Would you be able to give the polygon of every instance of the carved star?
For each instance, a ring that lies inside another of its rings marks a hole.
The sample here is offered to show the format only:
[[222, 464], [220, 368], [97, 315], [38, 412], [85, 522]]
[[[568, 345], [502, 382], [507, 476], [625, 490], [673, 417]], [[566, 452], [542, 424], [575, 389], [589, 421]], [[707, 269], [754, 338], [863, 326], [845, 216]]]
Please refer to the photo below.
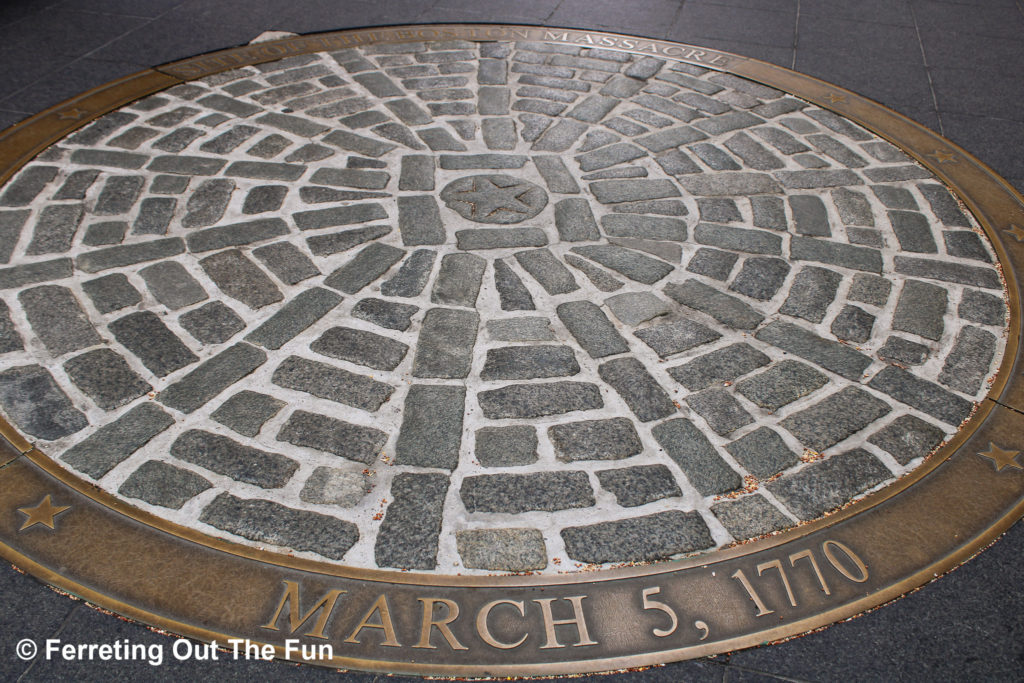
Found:
[[455, 193], [454, 199], [472, 205], [471, 215], [475, 217], [484, 218], [493, 216], [501, 211], [523, 214], [529, 213], [532, 207], [523, 201], [523, 197], [529, 193], [531, 188], [524, 188], [518, 184], [507, 187], [502, 187], [496, 184], [489, 179], [474, 179], [472, 189]]
[[58, 120], [80, 120], [88, 111], [77, 107], [73, 108], [62, 112], [58, 116]]
[[31, 507], [19, 508], [18, 511], [27, 517], [18, 531], [23, 531], [37, 524], [42, 524], [50, 528], [51, 530], [55, 528], [54, 519], [57, 515], [68, 510], [72, 506], [55, 506], [52, 502], [51, 495], [48, 494], [38, 505]]
[[956, 155], [954, 152], [947, 150], [942, 150], [936, 149], [932, 153], [925, 155], [934, 159], [940, 163], [956, 163]]
[[1011, 224], [1009, 228], [1005, 228], [1005, 231], [1009, 232], [1016, 240], [1020, 242], [1024, 242], [1024, 229], [1019, 226], [1015, 224]]
[[990, 442], [988, 451], [977, 453], [981, 456], [991, 460], [997, 471], [1001, 471], [1008, 466], [1020, 469], [1024, 469], [1016, 460], [1017, 457], [1021, 452], [1001, 449]]
[[825, 96], [831, 104], [845, 103], [846, 99], [846, 95], [831, 93], [829, 93]]

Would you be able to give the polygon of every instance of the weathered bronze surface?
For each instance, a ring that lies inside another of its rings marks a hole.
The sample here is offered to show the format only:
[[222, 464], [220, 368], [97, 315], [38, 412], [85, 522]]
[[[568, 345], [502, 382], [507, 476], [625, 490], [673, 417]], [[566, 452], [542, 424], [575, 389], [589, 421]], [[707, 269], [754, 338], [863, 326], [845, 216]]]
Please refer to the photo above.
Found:
[[851, 616], [905, 594], [972, 557], [1024, 514], [1024, 385], [1020, 365], [1021, 322], [1018, 274], [1024, 261], [1024, 199], [988, 168], [955, 145], [894, 112], [833, 85], [765, 63], [704, 48], [610, 34], [515, 26], [457, 25], [349, 31], [281, 40], [200, 56], [149, 70], [91, 91], [0, 134], [0, 180], [6, 179], [43, 147], [99, 115], [162, 88], [230, 68], [351, 45], [431, 39], [534, 40], [609, 48], [685, 61], [751, 78], [835, 111], [898, 145], [952, 187], [981, 223], [997, 251], [1010, 296], [1010, 334], [1003, 366], [988, 396], [962, 431], [926, 464], [902, 480], [830, 516], [772, 537], [686, 560], [596, 572], [549, 576], [460, 577], [349, 569], [266, 552], [203, 536], [136, 510], [72, 476], [5, 424], [0, 473], [0, 555], [39, 578], [104, 608], [162, 629], [231, 648], [230, 638], [272, 644], [280, 657], [346, 668], [454, 676], [565, 674], [640, 666], [717, 653], [786, 638]]

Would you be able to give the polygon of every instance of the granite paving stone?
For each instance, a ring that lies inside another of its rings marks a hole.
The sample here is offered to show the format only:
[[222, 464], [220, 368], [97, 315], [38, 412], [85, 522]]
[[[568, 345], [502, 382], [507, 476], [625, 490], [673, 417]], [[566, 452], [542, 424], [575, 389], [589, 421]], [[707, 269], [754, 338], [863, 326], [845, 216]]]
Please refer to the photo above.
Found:
[[198, 308], [186, 312], [179, 318], [179, 322], [184, 329], [198, 341], [208, 344], [217, 344], [225, 342], [245, 327], [244, 321], [229, 307], [219, 301], [212, 301]]
[[945, 288], [929, 283], [908, 279], [900, 293], [892, 323], [893, 329], [919, 335], [928, 339], [937, 340], [942, 336], [944, 329], [944, 317], [947, 307], [948, 292]]
[[287, 403], [272, 396], [248, 390], [244, 390], [235, 394], [225, 401], [211, 414], [211, 418], [238, 433], [252, 438], [258, 434], [264, 423], [279, 412]]
[[634, 334], [650, 347], [662, 358], [667, 358], [673, 355], [719, 339], [721, 334], [699, 323], [686, 318], [637, 330]]
[[77, 231], [83, 215], [83, 207], [79, 204], [51, 204], [43, 209], [35, 223], [33, 237], [25, 251], [26, 254], [35, 255], [67, 252], [71, 247], [72, 241]]
[[596, 220], [588, 201], [580, 198], [568, 198], [556, 202], [554, 206], [554, 217], [559, 236], [562, 241], [570, 242], [585, 241], [594, 241], [600, 238]]
[[683, 305], [710, 316], [719, 322], [735, 329], [748, 330], [754, 329], [764, 320], [764, 316], [742, 301], [694, 279], [689, 279], [681, 283], [671, 283], [664, 288], [665, 294]]
[[439, 308], [433, 308], [427, 311], [422, 324], [413, 365], [413, 376], [422, 378], [431, 377], [453, 379], [466, 377], [469, 372], [479, 324], [479, 315], [474, 311]]
[[734, 457], [738, 463], [759, 479], [766, 480], [799, 463], [800, 459], [785, 443], [779, 433], [767, 427], [763, 426], [728, 444], [725, 448]]
[[298, 228], [302, 230], [318, 230], [323, 228], [361, 223], [389, 218], [382, 205], [375, 203], [367, 203], [298, 212], [291, 214]]
[[249, 374], [266, 361], [267, 357], [265, 352], [253, 346], [240, 342], [205, 361], [176, 382], [163, 389], [159, 395], [160, 403], [189, 414], [203, 405], [235, 382]]
[[711, 388], [689, 395], [686, 400], [691, 409], [703, 418], [714, 431], [720, 435], [727, 436], [737, 429], [753, 422], [753, 417], [745, 411], [736, 399], [727, 390], [720, 388]]
[[276, 440], [331, 453], [347, 459], [366, 464], [375, 462], [388, 438], [387, 434], [377, 429], [351, 423], [328, 416], [301, 410], [294, 410], [276, 436]]
[[118, 489], [118, 493], [127, 497], [139, 499], [151, 504], [179, 510], [185, 503], [212, 486], [208, 480], [189, 470], [174, 466], [162, 461], [149, 460], [137, 468]]
[[605, 314], [598, 306], [588, 301], [565, 302], [555, 308], [559, 318], [583, 349], [595, 359], [629, 351], [628, 345]]
[[559, 424], [548, 428], [548, 435], [554, 447], [557, 459], [564, 462], [570, 462], [582, 460], [616, 460], [630, 457], [643, 452], [643, 445], [634, 425], [629, 419], [621, 417], [607, 419], [589, 420]]
[[1002, 286], [999, 276], [994, 269], [967, 265], [940, 260], [919, 258], [897, 255], [894, 258], [895, 269], [898, 274], [914, 277], [920, 277], [990, 289], [1000, 290]]
[[698, 513], [673, 510], [640, 517], [567, 528], [561, 532], [568, 556], [578, 561], [589, 563], [616, 562], [641, 562], [662, 559], [675, 555], [712, 547], [714, 542], [706, 525]]
[[280, 454], [264, 451], [242, 444], [227, 437], [200, 430], [188, 430], [176, 439], [170, 447], [170, 454], [178, 459], [234, 479], [266, 489], [279, 488], [286, 484], [300, 467], [297, 462]]
[[89, 424], [86, 416], [77, 409], [46, 369], [38, 365], [23, 365], [9, 368], [0, 373], [0, 405], [19, 429], [32, 436], [51, 441], [79, 432]]
[[551, 511], [590, 507], [595, 504], [594, 494], [586, 473], [578, 471], [561, 471], [557, 472], [538, 472], [526, 474], [490, 474], [470, 476], [463, 479], [459, 494], [463, 504], [468, 512], [517, 514], [532, 510]]
[[323, 355], [347, 361], [377, 370], [394, 370], [409, 350], [406, 344], [378, 334], [356, 329], [340, 327], [331, 327], [310, 345], [311, 350]]
[[21, 291], [18, 298], [34, 334], [38, 337], [51, 355], [57, 356], [101, 343], [101, 338], [71, 290], [57, 285], [44, 285]]
[[941, 185], [930, 183], [919, 183], [916, 187], [923, 195], [938, 219], [945, 225], [955, 227], [970, 227], [970, 223], [960, 208], [956, 200], [946, 188]]
[[860, 448], [833, 455], [825, 460], [818, 461], [766, 485], [767, 489], [800, 519], [812, 519], [841, 505], [855, 495], [873, 487], [890, 476], [889, 470], [872, 455]]
[[599, 376], [618, 393], [637, 417], [643, 422], [647, 422], [669, 416], [676, 411], [676, 407], [665, 391], [636, 358], [618, 358], [605, 363], [598, 367]]
[[943, 231], [943, 238], [947, 253], [951, 255], [991, 263], [992, 259], [978, 234], [971, 231]]
[[183, 308], [207, 299], [208, 295], [202, 287], [178, 261], [163, 261], [140, 269], [139, 274], [145, 282], [150, 292], [157, 301], [173, 311]]
[[293, 285], [321, 273], [313, 262], [297, 247], [289, 242], [279, 242], [253, 249], [252, 254], [263, 263], [265, 267], [286, 284]]
[[616, 295], [605, 300], [605, 304], [621, 322], [627, 325], [635, 326], [652, 319], [672, 312], [672, 307], [666, 302], [649, 292], [636, 292]]
[[718, 383], [729, 382], [768, 364], [771, 359], [746, 343], [737, 343], [705, 354], [685, 364], [667, 369], [670, 376], [691, 391], [698, 391]]
[[506, 572], [525, 572], [542, 569], [547, 566], [547, 552], [542, 532], [536, 529], [526, 528], [501, 528], [499, 529], [471, 529], [456, 532], [457, 550], [464, 567]]
[[392, 302], [374, 298], [367, 298], [358, 302], [352, 310], [353, 317], [365, 320], [385, 328], [406, 331], [411, 325], [411, 317], [417, 313], [419, 308], [412, 305]]
[[822, 338], [812, 332], [794, 324], [782, 321], [775, 321], [760, 329], [755, 335], [758, 340], [774, 345], [851, 380], [859, 380], [863, 372], [871, 363], [871, 358], [843, 344]]
[[[72, 261], [68, 258], [62, 258], [16, 266], [0, 269], [0, 289], [12, 289], [31, 284], [69, 277], [72, 273]], [[96, 272], [85, 268], [79, 262], [78, 267], [86, 272]], [[77, 260], [81, 262], [81, 257]]]
[[637, 507], [657, 500], [683, 495], [670, 470], [665, 465], [648, 465], [598, 471], [596, 475], [602, 488], [612, 493], [616, 498], [616, 502], [623, 507]]
[[431, 301], [436, 304], [468, 307], [473, 309], [478, 298], [487, 260], [476, 254], [446, 254], [442, 259], [431, 293]]
[[608, 292], [615, 291], [623, 287], [623, 283], [612, 276], [604, 270], [581, 258], [572, 254], [567, 254], [563, 257], [566, 262], [582, 272], [595, 287], [604, 292]]
[[354, 294], [379, 278], [401, 259], [405, 252], [404, 250], [378, 242], [373, 242], [358, 252], [350, 261], [327, 276], [324, 281], [325, 285], [348, 294]]
[[66, 361], [63, 366], [72, 382], [92, 399], [101, 409], [110, 410], [126, 404], [150, 391], [152, 386], [130, 368], [124, 358], [111, 349], [101, 348], [80, 355]]
[[582, 382], [554, 382], [550, 383], [513, 384], [497, 389], [479, 392], [477, 399], [484, 416], [490, 419], [501, 419], [510, 418], [529, 419], [551, 415], [563, 414], [583, 410], [590, 410], [603, 407], [604, 403], [598, 385]]
[[24, 348], [23, 341], [10, 317], [10, 309], [5, 302], [0, 301], [0, 353], [8, 353], [14, 351], [21, 350]]
[[538, 441], [535, 428], [527, 425], [514, 425], [501, 427], [484, 427], [476, 431], [475, 438], [474, 455], [483, 467], [502, 467], [528, 465], [537, 461], [538, 457], [537, 451]]
[[981, 291], [970, 289], [965, 289], [957, 310], [957, 314], [960, 318], [985, 325], [1003, 325], [1006, 315], [1006, 307], [1001, 297]]
[[109, 323], [108, 328], [118, 342], [134, 354], [146, 368], [158, 376], [163, 377], [198, 360], [197, 356], [166, 326], [159, 316], [150, 311], [136, 311]]
[[341, 560], [359, 537], [358, 528], [353, 523], [323, 514], [291, 508], [272, 501], [256, 499], [242, 499], [223, 492], [201, 512], [199, 521], [256, 542], [273, 544], [301, 551], [311, 551], [335, 560]]
[[876, 420], [889, 413], [892, 409], [888, 404], [857, 387], [848, 386], [813, 405], [783, 419], [780, 424], [811, 449], [821, 452], [861, 430]]
[[828, 381], [827, 376], [804, 364], [793, 360], [784, 360], [777, 363], [762, 373], [743, 380], [737, 384], [737, 391], [745, 397], [759, 406], [773, 412], [790, 403], [823, 387]]
[[[10, 207], [17, 206], [28, 206], [57, 175], [59, 168], [52, 166], [30, 166], [19, 173], [15, 178], [6, 188], [0, 198], [0, 206]], [[55, 198], [74, 198], [76, 197], [59, 196]]]
[[698, 249], [688, 263], [686, 270], [718, 280], [723, 281], [728, 279], [739, 256], [731, 252], [702, 247]]
[[712, 506], [712, 512], [734, 538], [739, 539], [755, 538], [791, 526], [792, 522], [761, 495], [750, 495], [733, 500], [724, 500]]
[[[785, 260], [769, 257], [749, 257], [744, 260], [742, 267], [729, 287], [729, 289], [749, 297], [763, 301], [771, 299], [782, 287], [791, 269], [790, 265]], [[726, 272], [725, 277], [716, 279], [724, 279], [729, 276]], [[693, 272], [693, 268], [687, 268]]]
[[338, 468], [322, 466], [316, 468], [306, 481], [299, 495], [304, 502], [322, 505], [334, 505], [344, 508], [351, 508], [358, 504], [371, 489], [367, 476], [359, 472], [354, 472]]
[[611, 269], [634, 281], [649, 285], [653, 284], [669, 275], [673, 270], [672, 266], [662, 261], [648, 257], [633, 250], [611, 245], [594, 245], [573, 247], [572, 251]]
[[142, 447], [158, 434], [164, 431], [174, 424], [174, 419], [155, 404], [144, 403], [137, 406], [114, 421], [102, 426], [62, 454], [61, 459], [73, 468], [95, 479], [99, 479], [116, 466]]
[[[190, 233], [186, 239], [189, 251], [198, 253], [236, 246], [242, 246], [288, 234], [289, 230], [284, 220], [278, 217], [271, 217], [226, 225], [212, 227]], [[180, 250], [180, 240], [168, 237], [166, 248], [163, 240], [152, 243], [154, 250], [158, 246], [165, 247], [160, 251], [169, 251], [176, 246]], [[126, 245], [122, 247], [115, 247], [105, 251], [112, 252], [118, 249], [126, 250], [140, 245]], [[83, 257], [79, 257], [76, 262], [77, 267], [84, 268], [82, 261]], [[124, 264], [119, 262], [105, 267], [113, 267]], [[85, 255], [96, 257], [95, 253]], [[127, 257], [117, 260], [125, 261]], [[154, 256], [149, 258], [158, 258], [161, 256]]]
[[[267, 275], [238, 249], [230, 249], [204, 258], [199, 261], [200, 266], [223, 293], [255, 310], [282, 300], [283, 296], [280, 291]], [[158, 267], [153, 265], [146, 270]]]
[[8, 263], [16, 246], [23, 227], [30, 216], [31, 211], [26, 208], [13, 211], [0, 211], [0, 263]]
[[633, 214], [609, 214], [601, 218], [601, 226], [604, 233], [612, 237], [631, 237], [658, 240], [670, 240], [684, 242], [687, 237], [687, 225], [685, 221], [679, 219], [668, 217]]
[[332, 365], [295, 356], [289, 356], [275, 370], [271, 380], [275, 385], [309, 394], [371, 412], [377, 411], [383, 403], [387, 402], [395, 388], [366, 376], [354, 373]]
[[510, 311], [521, 310], [535, 310], [535, 304], [531, 295], [517, 275], [503, 260], [497, 259], [493, 261], [494, 267], [494, 281], [499, 297], [502, 310]]
[[783, 314], [804, 319], [814, 323], [821, 322], [829, 306], [835, 297], [842, 277], [839, 273], [818, 267], [809, 266], [801, 269], [795, 277], [787, 297], [778, 311]]
[[323, 234], [319, 234], [306, 238], [306, 243], [310, 251], [316, 256], [322, 257], [348, 250], [355, 246], [375, 240], [391, 232], [390, 226], [382, 225], [376, 225], [355, 229]]
[[514, 380], [572, 376], [580, 372], [580, 367], [571, 348], [563, 346], [512, 346], [488, 349], [484, 366], [479, 375], [484, 381], [499, 380]]
[[375, 549], [375, 560], [379, 566], [406, 569], [430, 570], [436, 567], [438, 539], [441, 529], [444, 501], [450, 481], [446, 475], [435, 473], [398, 473], [392, 483], [390, 492], [392, 501], [388, 506], [376, 540]]

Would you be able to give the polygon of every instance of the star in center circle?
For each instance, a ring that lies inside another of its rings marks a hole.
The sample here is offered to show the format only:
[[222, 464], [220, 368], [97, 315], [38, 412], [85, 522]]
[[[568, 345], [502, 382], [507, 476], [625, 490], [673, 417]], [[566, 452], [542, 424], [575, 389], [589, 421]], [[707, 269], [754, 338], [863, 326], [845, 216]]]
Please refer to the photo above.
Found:
[[503, 224], [519, 223], [535, 216], [547, 205], [548, 197], [544, 189], [529, 181], [502, 174], [468, 176], [452, 181], [441, 191], [440, 196], [447, 206], [465, 218], [478, 223]]

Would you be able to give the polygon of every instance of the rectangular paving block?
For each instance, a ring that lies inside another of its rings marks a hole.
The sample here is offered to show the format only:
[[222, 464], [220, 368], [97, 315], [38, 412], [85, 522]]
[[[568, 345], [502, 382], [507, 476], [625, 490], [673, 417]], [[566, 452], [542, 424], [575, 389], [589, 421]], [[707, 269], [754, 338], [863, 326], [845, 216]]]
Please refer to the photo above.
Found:
[[158, 399], [163, 404], [186, 413], [191, 413], [240, 379], [249, 374], [266, 361], [267, 355], [263, 350], [245, 343], [238, 343], [204, 362], [176, 382], [163, 389], [160, 393]]
[[207, 293], [179, 262], [167, 260], [145, 267], [139, 271], [139, 276], [143, 278], [150, 292], [157, 301], [173, 311], [193, 304], [208, 298]]
[[696, 226], [694, 235], [697, 242], [732, 251], [739, 251], [757, 254], [778, 255], [782, 253], [782, 239], [778, 234], [757, 230], [753, 230], [724, 225], [701, 223]]
[[354, 424], [331, 417], [302, 410], [295, 410], [282, 427], [277, 436], [277, 440], [330, 453], [357, 462], [369, 465], [374, 463], [380, 455], [388, 437], [385, 432], [369, 427]]
[[[858, 270], [875, 273], [882, 273], [882, 257], [879, 250], [802, 236], [792, 236], [790, 246], [790, 253], [792, 258], [798, 260], [808, 260]], [[902, 257], [896, 256], [897, 262]]]
[[996, 271], [992, 268], [972, 266], [951, 262], [947, 260], [938, 260], [896, 255], [894, 259], [895, 271], [900, 274], [980, 287], [988, 289], [1002, 290], [1002, 284]]
[[455, 253], [445, 255], [441, 260], [441, 264], [431, 294], [431, 302], [437, 304], [470, 307], [475, 307], [487, 262], [487, 260], [474, 254]]
[[969, 416], [974, 407], [972, 402], [954, 394], [934, 383], [918, 377], [895, 365], [889, 365], [871, 379], [868, 386], [886, 394], [903, 403], [919, 410], [953, 426], [957, 426]]
[[279, 242], [254, 249], [252, 253], [258, 259], [276, 276], [286, 284], [292, 285], [319, 274], [319, 270], [313, 262], [297, 247], [289, 242]]
[[245, 304], [254, 310], [281, 301], [284, 297], [271, 279], [239, 250], [231, 249], [204, 258], [199, 261], [200, 266], [223, 293]]
[[366, 222], [388, 218], [388, 214], [382, 205], [378, 203], [362, 203], [293, 213], [292, 216], [300, 230], [314, 230], [328, 227]]
[[893, 315], [892, 329], [911, 333], [936, 341], [940, 339], [944, 330], [944, 318], [948, 304], [948, 293], [945, 288], [934, 284], [913, 280], [907, 280], [898, 298], [896, 309]]
[[665, 391], [637, 359], [628, 357], [611, 360], [599, 366], [598, 371], [601, 378], [618, 393], [640, 421], [647, 422], [669, 416], [676, 412], [676, 406]]
[[439, 468], [453, 470], [458, 466], [461, 442], [466, 391], [465, 386], [412, 385], [403, 406], [402, 421], [395, 447], [396, 464]]
[[590, 507], [596, 504], [592, 487], [585, 472], [577, 471], [539, 472], [523, 474], [489, 474], [464, 477], [459, 491], [462, 502], [468, 512], [518, 514], [529, 511], [551, 511]]
[[432, 191], [435, 187], [434, 175], [435, 171], [435, 161], [432, 155], [404, 155], [401, 162], [398, 190], [403, 191]]
[[725, 294], [714, 288], [691, 278], [681, 283], [673, 283], [666, 286], [664, 291], [669, 297], [690, 308], [705, 313], [723, 324], [736, 329], [751, 330], [757, 327], [763, 320], [764, 316], [738, 298]]
[[148, 166], [148, 170], [161, 173], [196, 176], [211, 176], [216, 174], [227, 164], [227, 160], [213, 157], [186, 156], [178, 155], [157, 156]]
[[858, 432], [888, 413], [893, 409], [885, 402], [857, 387], [848, 386], [813, 405], [787, 417], [779, 423], [800, 440], [803, 444], [817, 452], [821, 452]]
[[199, 360], [192, 352], [163, 322], [157, 314], [150, 311], [137, 311], [109, 323], [108, 328], [117, 341], [139, 358], [145, 367], [158, 376], [162, 377]]
[[70, 289], [54, 285], [43, 285], [34, 288], [21, 291], [18, 297], [32, 330], [53, 357], [59, 356], [65, 353], [102, 343], [101, 339]]
[[857, 448], [814, 463], [794, 473], [767, 484], [768, 490], [802, 520], [813, 519], [842, 504], [857, 494], [871, 488], [891, 476], [889, 470], [876, 458], [865, 450]]
[[580, 563], [633, 562], [651, 562], [683, 553], [689, 553], [714, 547], [715, 543], [706, 524], [697, 511], [671, 510], [633, 518], [599, 523], [586, 526], [571, 526], [562, 530], [561, 535], [569, 557]]
[[791, 285], [786, 299], [778, 311], [782, 314], [801, 318], [816, 323], [821, 322], [834, 298], [842, 278], [840, 274], [830, 270], [816, 267], [804, 267], [798, 272]]
[[609, 419], [589, 420], [560, 424], [548, 428], [548, 435], [555, 450], [556, 458], [564, 462], [572, 462], [582, 460], [617, 460], [627, 458], [643, 452], [643, 445], [632, 421], [623, 416]]
[[520, 265], [551, 294], [565, 294], [577, 290], [579, 286], [569, 270], [547, 249], [537, 249], [533, 250], [516, 252], [515, 256]]
[[397, 200], [399, 215], [399, 229], [402, 235], [403, 244], [407, 246], [444, 244], [446, 237], [446, 231], [440, 215], [440, 210], [436, 199], [429, 195], [416, 195], [414, 196], [400, 196]]
[[582, 348], [595, 359], [611, 355], [628, 352], [629, 348], [627, 343], [607, 316], [596, 304], [588, 301], [577, 301], [560, 304], [556, 309], [557, 315]]
[[863, 373], [872, 362], [870, 357], [844, 344], [822, 338], [810, 331], [791, 323], [780, 321], [774, 321], [757, 332], [755, 336], [758, 340], [774, 345], [851, 380], [860, 381]]
[[737, 343], [703, 355], [685, 364], [667, 369], [670, 376], [691, 391], [698, 391], [714, 384], [731, 381], [770, 363], [770, 358], [746, 343]]
[[662, 423], [653, 428], [652, 433], [665, 452], [683, 471], [689, 482], [702, 496], [717, 495], [740, 488], [743, 484], [742, 477], [725, 462], [704, 434], [691, 421], [681, 418], [675, 418]]
[[712, 429], [720, 435], [727, 436], [737, 429], [753, 422], [751, 415], [745, 411], [733, 395], [723, 388], [711, 388], [691, 394], [686, 400], [691, 409], [703, 418]]
[[[79, 255], [75, 260], [75, 267], [87, 273], [93, 273], [101, 271], [165, 258], [183, 253], [185, 249], [185, 243], [178, 237], [167, 238], [94, 250]], [[193, 233], [190, 237], [195, 237], [197, 233]]]
[[364, 375], [360, 375], [332, 365], [295, 356], [289, 356], [274, 371], [271, 381], [277, 386], [307, 393], [322, 398], [370, 412], [375, 412], [389, 399], [395, 388]]
[[501, 380], [514, 380], [572, 376], [579, 373], [580, 369], [572, 349], [566, 346], [541, 346], [514, 346], [489, 349], [480, 376], [484, 381]]
[[24, 252], [28, 255], [35, 255], [57, 253], [63, 253], [69, 250], [83, 216], [83, 206], [79, 204], [52, 204], [45, 207], [40, 213], [34, 226], [32, 239]]
[[519, 277], [503, 259], [495, 259], [493, 263], [494, 267], [494, 281], [499, 297], [501, 309], [506, 311], [523, 310], [535, 310], [535, 305], [532, 296]]
[[[667, 240], [683, 242], [687, 240], [687, 225], [685, 221], [679, 219], [668, 217], [621, 213], [602, 216], [601, 221], [601, 226], [605, 234], [612, 237], [625, 237], [658, 240]], [[586, 239], [596, 239], [594, 236]]]
[[[240, 246], [277, 237], [288, 234], [289, 230], [287, 223], [279, 217], [273, 217], [209, 228], [190, 233], [186, 239], [189, 250], [193, 252], [202, 252], [234, 246]], [[79, 256], [79, 261], [84, 257]]]
[[298, 469], [299, 463], [281, 454], [261, 450], [243, 444], [224, 436], [192, 428], [180, 435], [171, 445], [170, 454], [180, 460], [194, 464], [232, 479], [266, 489], [279, 488], [285, 485]]
[[75, 407], [71, 400], [57, 384], [48, 370], [38, 364], [5, 368], [0, 374], [0, 407], [17, 428], [31, 436], [53, 441], [77, 432], [88, 426], [88, 421], [85, 415]]
[[310, 345], [311, 350], [317, 353], [379, 370], [393, 370], [401, 361], [409, 350], [407, 345], [387, 337], [370, 332], [351, 328], [335, 327], [329, 329]]
[[396, 145], [342, 130], [336, 130], [321, 138], [322, 142], [333, 145], [341, 149], [370, 157], [377, 158], [397, 147]]
[[681, 196], [679, 190], [670, 180], [624, 179], [600, 180], [590, 183], [589, 188], [600, 203], [612, 203], [629, 202]]
[[153, 403], [143, 403], [109, 424], [100, 427], [88, 437], [63, 453], [60, 459], [75, 469], [95, 479], [100, 478], [147, 443], [155, 436], [174, 424], [174, 418]]
[[436, 567], [437, 549], [444, 509], [444, 502], [450, 482], [447, 475], [439, 473], [398, 473], [391, 484], [389, 504], [377, 535], [374, 553], [377, 566], [403, 569], [430, 570]]
[[554, 155], [534, 155], [532, 159], [536, 168], [543, 178], [551, 192], [573, 194], [579, 193], [580, 189], [575, 179], [569, 171], [561, 157]]
[[479, 316], [475, 311], [439, 308], [429, 309], [424, 318], [416, 347], [416, 354], [413, 364], [413, 377], [453, 379], [467, 377], [470, 371], [479, 323]]
[[301, 292], [287, 302], [272, 316], [246, 336], [246, 340], [269, 349], [278, 349], [320, 319], [344, 300], [335, 292], [317, 287]]
[[379, 238], [391, 232], [391, 227], [386, 225], [375, 225], [367, 227], [324, 234], [319, 234], [306, 238], [307, 245], [312, 253], [317, 256], [326, 256], [347, 250], [353, 247]]
[[503, 419], [507, 418], [530, 419], [545, 416], [562, 414], [582, 410], [590, 410], [603, 407], [604, 403], [597, 385], [589, 383], [575, 382], [553, 382], [551, 383], [513, 384], [501, 388], [478, 393], [477, 399], [485, 417], [492, 419]]
[[350, 294], [354, 294], [380, 277], [405, 255], [404, 250], [378, 242], [374, 242], [365, 247], [353, 258], [349, 262], [332, 272], [324, 281], [324, 285]]
[[[114, 167], [135, 170], [142, 168], [150, 158], [148, 155], [99, 149], [77, 149], [72, 152], [70, 159], [72, 163], [88, 166]], [[224, 162], [220, 160], [219, 165], [223, 166]], [[152, 170], [159, 170], [157, 167]]]
[[644, 284], [651, 285], [665, 277], [673, 271], [673, 267], [665, 262], [649, 257], [634, 250], [612, 245], [594, 245], [590, 246], [573, 247], [572, 251], [609, 268], [633, 280]]

